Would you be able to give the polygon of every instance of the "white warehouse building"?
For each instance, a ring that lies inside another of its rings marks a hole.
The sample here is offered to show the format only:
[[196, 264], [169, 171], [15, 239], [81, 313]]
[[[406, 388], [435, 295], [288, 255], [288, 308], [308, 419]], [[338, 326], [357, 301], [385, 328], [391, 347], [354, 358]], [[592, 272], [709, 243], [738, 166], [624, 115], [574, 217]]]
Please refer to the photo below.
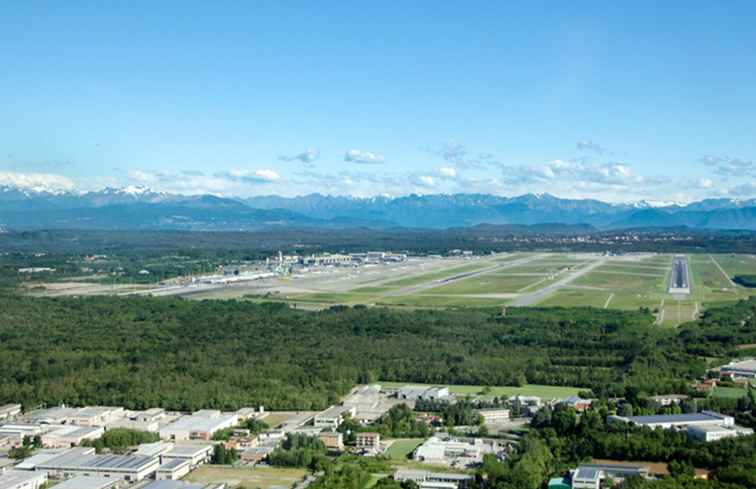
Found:
[[195, 439], [208, 441], [212, 439], [213, 434], [218, 431], [236, 426], [239, 421], [237, 413], [224, 414], [219, 411], [209, 410], [203, 410], [189, 416], [184, 416], [170, 424], [161, 428], [159, 434], [161, 439], [174, 441], [191, 440]]

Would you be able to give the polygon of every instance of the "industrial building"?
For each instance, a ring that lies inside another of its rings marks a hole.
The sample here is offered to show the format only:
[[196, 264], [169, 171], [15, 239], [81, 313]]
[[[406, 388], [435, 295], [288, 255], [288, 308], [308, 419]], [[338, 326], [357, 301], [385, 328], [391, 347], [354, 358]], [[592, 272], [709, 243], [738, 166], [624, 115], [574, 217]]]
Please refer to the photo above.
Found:
[[691, 439], [708, 442], [730, 437], [743, 436], [753, 434], [753, 430], [735, 425], [734, 417], [708, 411], [697, 413], [666, 415], [638, 416], [628, 417], [610, 416], [607, 421], [628, 423], [655, 428], [686, 430], [688, 435]]
[[196, 484], [179, 481], [169, 480], [158, 480], [143, 487], [142, 489], [205, 489], [206, 486], [202, 484]]
[[313, 417], [313, 425], [318, 428], [328, 428], [335, 429], [342, 423], [345, 415], [354, 416], [357, 410], [352, 406], [333, 406]]
[[750, 428], [735, 426], [703, 425], [693, 425], [687, 427], [687, 434], [691, 439], [700, 441], [709, 442], [716, 441], [727, 438], [752, 435], [755, 431]]
[[246, 449], [240, 453], [240, 460], [244, 463], [250, 464], [254, 464], [261, 461], [267, 457], [275, 448], [271, 446], [259, 446]]
[[96, 455], [93, 448], [78, 448], [69, 450], [64, 453], [35, 465], [34, 471], [46, 471], [51, 478], [68, 478], [81, 475], [90, 476], [99, 476], [122, 479], [128, 482], [137, 482], [152, 476], [156, 471], [160, 463], [157, 458], [134, 455]]
[[439, 387], [417, 386], [408, 385], [401, 388], [397, 391], [397, 399], [412, 401], [423, 400], [427, 401], [440, 400], [452, 400], [453, 398], [450, 394], [448, 387]]
[[477, 438], [456, 438], [445, 435], [436, 435], [417, 447], [413, 455], [415, 460], [432, 464], [445, 465], [462, 468], [476, 465], [482, 462], [485, 454], [494, 454], [499, 456], [505, 451], [506, 447], [496, 440]]
[[47, 473], [43, 472], [32, 472], [16, 470], [10, 470], [0, 474], [0, 489], [39, 489], [47, 483], [48, 479]]
[[213, 451], [213, 445], [209, 444], [176, 444], [170, 451], [163, 453], [160, 457], [161, 462], [164, 463], [176, 459], [189, 461], [192, 469], [210, 461]]
[[33, 424], [71, 424], [81, 426], [103, 426], [112, 421], [125, 417], [125, 410], [121, 407], [94, 406], [79, 408], [66, 407], [65, 404], [61, 406], [36, 410], [31, 412], [24, 416], [25, 420]]
[[720, 375], [736, 378], [756, 379], [756, 359], [749, 359], [745, 360], [732, 362], [720, 368]]
[[413, 481], [422, 489], [465, 489], [473, 480], [473, 476], [466, 474], [435, 472], [420, 470], [414, 470], [400, 469], [395, 472], [394, 479], [400, 482], [409, 481]]
[[625, 464], [620, 465], [608, 464], [582, 464], [578, 468], [571, 472], [571, 487], [574, 489], [600, 489], [602, 481], [609, 478], [616, 484], [630, 477], [635, 477], [648, 478], [649, 474], [649, 470], [648, 466]]
[[159, 457], [166, 453], [170, 451], [174, 448], [175, 444], [171, 442], [167, 442], [157, 441], [159, 442], [140, 444], [134, 454], [139, 455], [153, 457]]
[[211, 440], [214, 433], [218, 431], [238, 425], [238, 415], [235, 413], [224, 414], [219, 411], [211, 410], [203, 410], [195, 413], [193, 415], [180, 417], [172, 423], [160, 428], [159, 433], [161, 439], [174, 441], [191, 440], [203, 440], [207, 441]]
[[118, 479], [113, 479], [108, 477], [90, 476], [78, 476], [62, 482], [59, 484], [55, 485], [55, 489], [113, 489], [118, 487], [121, 481]]
[[42, 446], [49, 448], [68, 448], [79, 445], [86, 440], [95, 440], [101, 437], [105, 431], [102, 427], [90, 426], [64, 425], [51, 426], [49, 431], [44, 432], [41, 436]]
[[355, 408], [355, 413], [353, 419], [358, 422], [364, 424], [372, 423], [378, 419], [390, 409], [397, 401], [389, 398], [381, 392], [381, 385], [374, 384], [360, 387], [355, 389], [343, 402], [344, 406]]
[[192, 469], [191, 461], [187, 459], [177, 458], [173, 458], [159, 466], [156, 472], [156, 480], [176, 480], [180, 479], [189, 473]]
[[703, 411], [699, 413], [695, 413], [664, 415], [636, 416], [625, 417], [617, 416], [609, 416], [608, 422], [619, 422], [632, 423], [641, 426], [646, 426], [652, 428], [660, 427], [666, 429], [686, 429], [690, 426], [701, 425], [728, 426], [734, 426], [734, 418], [730, 416], [720, 414], [708, 411]]
[[14, 418], [20, 414], [22, 410], [22, 406], [19, 404], [7, 404], [0, 407], [0, 420], [9, 420]]
[[121, 407], [95, 406], [81, 408], [69, 417], [68, 423], [81, 426], [103, 426], [112, 421], [125, 417], [125, 410]]

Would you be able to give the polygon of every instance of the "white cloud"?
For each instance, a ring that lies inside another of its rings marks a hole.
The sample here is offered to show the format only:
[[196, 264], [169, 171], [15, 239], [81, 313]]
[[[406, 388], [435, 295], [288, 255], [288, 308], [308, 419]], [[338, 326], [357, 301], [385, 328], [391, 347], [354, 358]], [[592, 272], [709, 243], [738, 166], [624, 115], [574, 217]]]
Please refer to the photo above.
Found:
[[234, 170], [226, 172], [220, 172], [213, 175], [218, 178], [222, 178], [254, 184], [261, 183], [266, 183], [273, 182], [280, 179], [280, 175], [276, 171], [269, 169], [260, 169], [256, 170]]
[[55, 192], [72, 190], [75, 186], [74, 182], [67, 177], [61, 175], [45, 173], [29, 173], [7, 172], [0, 172], [0, 185], [10, 186], [28, 190]]
[[312, 148], [308, 148], [307, 150], [301, 153], [293, 155], [285, 155], [279, 156], [279, 160], [286, 161], [293, 161], [297, 160], [303, 162], [301, 163], [310, 164], [314, 162], [319, 158], [320, 154], [319, 150]]
[[249, 195], [253, 189], [260, 186], [272, 184], [281, 180], [279, 173], [272, 169], [238, 170], [219, 172], [209, 175], [195, 171], [165, 172], [152, 172], [141, 170], [132, 170], [128, 172], [129, 177], [133, 182], [146, 185], [155, 190], [186, 195], [195, 194], [209, 194], [230, 196], [235, 195]]
[[582, 152], [592, 152], [600, 155], [606, 152], [606, 148], [605, 148], [591, 140], [582, 140], [578, 141], [576, 145], [578, 150]]
[[668, 182], [668, 178], [660, 177], [646, 177], [635, 174], [629, 166], [623, 163], [589, 163], [582, 159], [574, 159], [572, 160], [557, 160], [541, 165], [502, 166], [502, 172], [505, 179], [508, 183], [517, 185], [532, 184], [557, 184], [567, 182], [589, 184], [599, 184], [611, 186], [646, 185], [656, 185]]
[[385, 158], [382, 154], [366, 151], [355, 149], [350, 149], [345, 153], [344, 161], [365, 164], [379, 164], [385, 162]]
[[714, 183], [712, 179], [706, 178], [702, 178], [698, 180], [698, 187], [701, 189], [711, 189], [714, 187]]
[[715, 174], [726, 178], [731, 177], [756, 176], [756, 162], [739, 158], [735, 158], [727, 156], [712, 155], [708, 155], [701, 158], [701, 162], [712, 169]]
[[727, 190], [727, 194], [734, 197], [747, 198], [751, 198], [756, 196], [756, 181], [748, 181], [750, 182], [745, 182], [738, 185]]
[[433, 177], [429, 175], [420, 175], [412, 180], [415, 185], [422, 187], [428, 188], [432, 188], [436, 186], [436, 183]]
[[454, 140], [450, 140], [439, 148], [435, 148], [426, 150], [442, 158], [446, 164], [446, 167], [455, 168], [482, 170], [490, 166], [498, 164], [493, 155], [489, 153], [480, 153], [472, 156], [464, 145]]
[[444, 178], [456, 178], [457, 174], [457, 172], [455, 168], [449, 167], [442, 167], [438, 169], [438, 171], [439, 175]]

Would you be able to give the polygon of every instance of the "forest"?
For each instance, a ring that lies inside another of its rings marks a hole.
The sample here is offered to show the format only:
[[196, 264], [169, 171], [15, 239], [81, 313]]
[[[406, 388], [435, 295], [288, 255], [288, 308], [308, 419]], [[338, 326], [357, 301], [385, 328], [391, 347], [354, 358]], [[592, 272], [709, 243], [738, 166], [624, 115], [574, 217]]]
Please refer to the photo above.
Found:
[[756, 288], [756, 275], [737, 275], [733, 277], [733, 282], [734, 282], [745, 287], [752, 288]]
[[0, 302], [0, 402], [21, 402], [27, 407], [45, 403], [121, 405], [136, 409], [158, 406], [179, 411], [206, 408], [232, 409], [261, 405], [269, 409], [324, 409], [358, 383], [390, 381], [484, 385], [520, 385], [527, 383], [579, 386], [605, 397], [624, 395], [628, 386], [648, 394], [686, 391], [691, 380], [704, 375], [707, 365], [702, 355], [724, 357], [749, 353], [737, 345], [756, 343], [755, 300], [707, 311], [702, 319], [675, 330], [656, 327], [647, 313], [584, 308], [509, 308], [503, 318], [499, 309], [439, 310], [398, 310], [382, 308], [340, 307], [318, 312], [295, 310], [283, 304], [257, 304], [241, 301], [191, 301], [135, 297], [33, 298], [2, 292]]

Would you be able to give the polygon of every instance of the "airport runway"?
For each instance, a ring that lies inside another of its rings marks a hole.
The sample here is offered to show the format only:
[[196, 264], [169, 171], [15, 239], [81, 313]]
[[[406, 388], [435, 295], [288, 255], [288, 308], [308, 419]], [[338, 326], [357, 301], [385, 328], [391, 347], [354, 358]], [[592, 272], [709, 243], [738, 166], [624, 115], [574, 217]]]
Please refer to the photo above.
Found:
[[514, 306], [527, 306], [532, 305], [544, 299], [549, 295], [559, 289], [568, 285], [573, 281], [597, 268], [605, 263], [606, 259], [602, 257], [594, 262], [584, 267], [577, 270], [565, 277], [542, 289], [528, 294], [524, 294], [514, 299], [509, 305]]

